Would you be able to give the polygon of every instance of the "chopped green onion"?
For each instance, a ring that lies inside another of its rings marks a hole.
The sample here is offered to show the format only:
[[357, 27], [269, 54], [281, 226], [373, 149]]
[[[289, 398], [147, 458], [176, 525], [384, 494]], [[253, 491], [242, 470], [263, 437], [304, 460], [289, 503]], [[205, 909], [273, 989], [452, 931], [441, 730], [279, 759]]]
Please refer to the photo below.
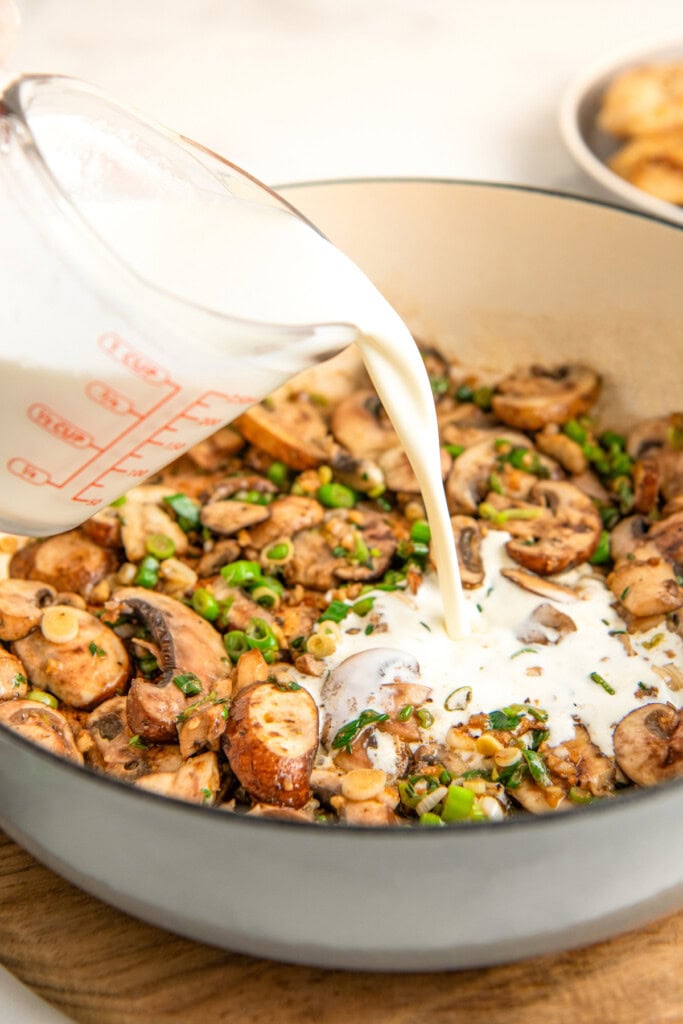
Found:
[[173, 684], [186, 696], [194, 696], [200, 694], [202, 689], [202, 685], [200, 679], [193, 673], [183, 673], [173, 677]]
[[431, 532], [429, 524], [426, 520], [415, 520], [412, 524], [410, 530], [410, 537], [413, 541], [425, 544], [429, 544], [431, 539]]
[[154, 556], [148, 555], [143, 558], [139, 565], [134, 581], [135, 585], [143, 587], [147, 589], [153, 589], [158, 581], [158, 572], [160, 563]]
[[451, 456], [454, 459], [458, 458], [465, 450], [465, 446], [456, 444], [446, 444], [442, 446]]
[[149, 535], [146, 539], [145, 544], [147, 553], [160, 561], [171, 557], [175, 554], [176, 546], [172, 538], [162, 533], [156, 533]]
[[226, 650], [232, 661], [236, 663], [240, 656], [244, 653], [250, 650], [250, 645], [245, 632], [241, 630], [233, 630], [224, 635], [223, 639]]
[[25, 694], [25, 699], [41, 703], [54, 709], [58, 708], [58, 699], [53, 695], [43, 690], [37, 689], [31, 689]]
[[572, 440], [581, 445], [585, 444], [588, 436], [587, 430], [574, 419], [572, 419], [563, 425], [563, 432]]
[[656, 633], [651, 639], [643, 641], [642, 646], [646, 649], [651, 649], [657, 646], [664, 638], [664, 633]]
[[147, 749], [147, 746], [144, 742], [139, 735], [135, 734], [130, 738], [128, 742], [128, 746], [129, 746], [141, 749]]
[[523, 654], [527, 653], [531, 653], [535, 654], [538, 653], [537, 649], [532, 647], [523, 647], [515, 652], [510, 656], [510, 660], [512, 660]]
[[262, 556], [269, 562], [277, 564], [283, 564], [291, 559], [294, 549], [292, 541], [288, 539], [276, 544], [267, 549]]
[[496, 524], [501, 524], [511, 520], [532, 520], [537, 518], [543, 514], [544, 510], [540, 507], [528, 508], [510, 508], [502, 510], [498, 510], [491, 504], [487, 502], [481, 502], [478, 508], [479, 513], [481, 517], [489, 520]]
[[168, 505], [175, 514], [177, 518], [178, 524], [185, 533], [198, 528], [200, 521], [200, 505], [192, 499], [181, 493], [172, 496], [164, 497], [163, 502]]
[[363, 617], [369, 613], [373, 609], [375, 598], [371, 596], [360, 600], [351, 606], [351, 610], [358, 616]]
[[250, 593], [251, 598], [257, 603], [268, 610], [274, 610], [278, 608], [280, 604], [280, 596], [274, 588], [264, 585], [259, 585], [253, 589]]
[[18, 688], [23, 685], [27, 685], [27, 680], [26, 676], [22, 673], [15, 673], [12, 679], [12, 688]]
[[574, 803], [582, 805], [591, 803], [594, 799], [593, 795], [589, 792], [573, 785], [569, 790], [568, 794], [569, 800]]
[[441, 376], [430, 377], [430, 383], [434, 396], [440, 396], [446, 394], [449, 389], [449, 381], [447, 377]]
[[434, 717], [428, 709], [424, 708], [421, 708], [416, 711], [416, 715], [422, 728], [429, 729], [434, 723]]
[[350, 488], [342, 484], [334, 482], [323, 484], [318, 488], [317, 495], [318, 500], [326, 507], [333, 508], [353, 508], [357, 502], [356, 493]]
[[402, 707], [397, 714], [397, 718], [399, 722], [405, 722], [409, 720], [412, 715], [414, 710], [414, 705], [408, 704]]
[[481, 386], [472, 391], [472, 402], [484, 411], [488, 411], [492, 408], [493, 389], [489, 387]]
[[91, 641], [88, 646], [90, 654], [94, 657], [105, 657], [107, 652], [94, 641]]
[[444, 799], [442, 807], [441, 816], [444, 822], [466, 820], [471, 817], [474, 805], [475, 794], [472, 790], [455, 784], [451, 784]]
[[261, 582], [262, 572], [259, 563], [254, 561], [238, 560], [220, 568], [220, 572], [228, 585], [244, 587], [257, 582]]
[[474, 391], [468, 384], [460, 384], [455, 391], [455, 397], [458, 402], [472, 402], [474, 395]]
[[445, 823], [440, 816], [432, 812], [423, 812], [418, 819], [419, 826], [430, 827], [444, 827]]
[[534, 750], [528, 749], [524, 749], [522, 753], [533, 779], [536, 783], [544, 788], [549, 788], [552, 784], [552, 780], [549, 775], [542, 756]]
[[267, 472], [268, 479], [281, 490], [286, 488], [289, 482], [290, 474], [289, 468], [285, 463], [278, 461], [274, 461], [270, 466]]
[[592, 672], [590, 675], [591, 680], [603, 688], [607, 693], [611, 695], [615, 695], [616, 691], [612, 687], [600, 674], [596, 672]]
[[445, 710], [449, 711], [464, 710], [470, 702], [472, 698], [472, 688], [469, 686], [461, 686], [450, 693], [447, 697], [444, 703]]
[[600, 565], [605, 564], [611, 560], [610, 536], [607, 530], [603, 530], [597, 547], [589, 562], [594, 565]]
[[109, 507], [115, 508], [123, 506], [126, 502], [126, 496], [125, 494], [111, 502]]
[[341, 622], [352, 608], [345, 603], [338, 600], [333, 600], [328, 607], [319, 618], [318, 622], [328, 621]]
[[195, 611], [208, 621], [213, 622], [218, 618], [219, 612], [219, 603], [208, 588], [197, 588], [192, 595], [192, 606]]
[[271, 628], [264, 619], [255, 617], [249, 620], [245, 632], [246, 637], [250, 648], [255, 648], [259, 649], [267, 660], [270, 660], [268, 655], [271, 656], [279, 650], [277, 640]]
[[493, 730], [512, 731], [520, 724], [524, 712], [520, 713], [512, 710], [512, 708], [501, 710], [495, 710], [488, 713], [489, 728]]

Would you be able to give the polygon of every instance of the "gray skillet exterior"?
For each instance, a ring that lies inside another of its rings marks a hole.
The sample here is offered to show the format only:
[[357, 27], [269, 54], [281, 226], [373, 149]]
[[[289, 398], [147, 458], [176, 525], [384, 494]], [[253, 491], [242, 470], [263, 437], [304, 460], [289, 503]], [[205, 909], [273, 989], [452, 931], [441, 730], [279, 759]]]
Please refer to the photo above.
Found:
[[[206, 942], [255, 955], [334, 968], [405, 971], [480, 966], [545, 953], [601, 939], [683, 907], [683, 780], [648, 792], [638, 791], [568, 813], [438, 830], [329, 828], [241, 817], [156, 796], [63, 762], [0, 726], [0, 822], [9, 834], [48, 866], [99, 898], [153, 923]], [[424, 338], [441, 337], [465, 360], [509, 366], [530, 359], [585, 358], [605, 374], [605, 397], [614, 421], [676, 407], [683, 362], [683, 236], [678, 229], [642, 216], [572, 198], [507, 187], [452, 182], [388, 181], [315, 184], [287, 189], [286, 196], [364, 267]]]

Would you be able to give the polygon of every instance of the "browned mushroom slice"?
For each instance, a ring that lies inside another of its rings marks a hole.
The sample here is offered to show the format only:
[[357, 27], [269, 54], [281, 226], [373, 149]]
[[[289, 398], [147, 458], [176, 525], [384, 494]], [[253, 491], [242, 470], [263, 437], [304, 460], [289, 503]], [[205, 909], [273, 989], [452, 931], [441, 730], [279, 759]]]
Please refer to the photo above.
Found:
[[187, 452], [187, 456], [197, 466], [208, 473], [213, 473], [226, 468], [230, 461], [244, 446], [244, 439], [232, 425], [228, 425], [215, 433], [210, 437], [196, 444]]
[[152, 683], [137, 676], [132, 682], [128, 702], [128, 719], [133, 732], [152, 742], [163, 742], [176, 738], [176, 718], [185, 709], [187, 701], [176, 684], [172, 685], [174, 678], [187, 674], [197, 677], [204, 695], [220, 681], [222, 694], [229, 695], [229, 667], [220, 635], [212, 625], [186, 605], [167, 596], [140, 588], [121, 588], [114, 596], [122, 607], [130, 609], [146, 626], [159, 652], [160, 677]]
[[481, 533], [479, 523], [476, 519], [466, 516], [459, 515], [450, 517], [451, 526], [456, 544], [461, 580], [465, 588], [474, 588], [480, 586], [484, 579], [484, 567], [481, 555]]
[[14, 655], [0, 646], [0, 701], [10, 699], [23, 698], [28, 690], [28, 683], [25, 669], [22, 662]]
[[570, 805], [566, 800], [563, 787], [554, 785], [546, 788], [538, 785], [529, 778], [524, 778], [516, 789], [510, 791], [510, 795], [527, 811], [533, 814], [540, 815], [560, 810], [567, 810]]
[[129, 728], [126, 715], [126, 696], [118, 696], [103, 702], [86, 718], [85, 727], [92, 740], [92, 744], [86, 752], [86, 759], [88, 763], [117, 778], [134, 780], [147, 771], [144, 755], [145, 751], [143, 746], [130, 741], [137, 739]]
[[569, 473], [579, 475], [586, 471], [588, 467], [588, 461], [580, 445], [565, 434], [555, 424], [546, 427], [534, 438], [536, 446], [540, 451], [554, 459]]
[[[420, 487], [407, 455], [400, 445], [384, 451], [378, 458], [378, 464], [383, 474], [387, 489], [408, 494], [416, 494], [420, 492]], [[448, 476], [453, 462], [452, 458], [445, 449], [441, 447], [440, 451], [441, 471], [442, 480]]]
[[524, 643], [549, 644], [558, 644], [565, 636], [577, 630], [576, 624], [571, 618], [548, 603], [543, 603], [536, 608], [519, 627], [516, 634], [518, 640]]
[[247, 813], [247, 816], [273, 819], [291, 822], [300, 822], [309, 823], [314, 820], [312, 811], [297, 809], [264, 803], [255, 803]]
[[400, 778], [408, 768], [410, 757], [409, 748], [400, 736], [381, 731], [377, 726], [370, 725], [362, 730], [346, 747], [334, 751], [333, 763], [345, 772], [380, 768], [391, 778]]
[[[176, 555], [184, 555], [188, 549], [187, 536], [174, 520], [162, 509], [151, 501], [128, 500], [123, 508], [121, 531], [121, 539], [129, 562], [139, 562], [147, 553], [147, 539], [154, 534], [164, 535], [172, 540]], [[137, 490], [143, 495], [147, 489], [142, 487]]]
[[640, 515], [632, 515], [621, 520], [610, 532], [610, 553], [615, 562], [634, 556], [636, 550], [641, 547], [647, 542], [650, 523], [646, 518]]
[[550, 424], [561, 424], [588, 411], [598, 397], [601, 382], [594, 371], [579, 365], [565, 365], [552, 368], [533, 366], [517, 371], [499, 383], [492, 400], [493, 410], [504, 423], [521, 430], [539, 430]]
[[574, 589], [525, 571], [517, 569], [502, 569], [500, 575], [530, 592], [549, 599], [565, 603], [570, 603], [579, 600], [579, 596]]
[[267, 506], [236, 500], [221, 500], [211, 502], [203, 507], [200, 513], [200, 520], [203, 526], [220, 535], [228, 536], [267, 520], [270, 514]]
[[676, 710], [671, 704], [646, 704], [627, 714], [616, 726], [613, 739], [616, 759], [620, 768], [629, 779], [638, 785], [646, 787], [683, 776], [683, 712]]
[[654, 508], [657, 502], [661, 482], [658, 461], [653, 458], [636, 462], [633, 467], [633, 508], [637, 513], [647, 514]]
[[250, 529], [249, 534], [250, 543], [257, 548], [263, 548], [284, 537], [292, 537], [300, 531], [314, 527], [321, 523], [324, 515], [323, 507], [316, 499], [302, 495], [288, 495], [277, 499], [268, 506], [269, 515], [267, 521]]
[[396, 537], [385, 515], [365, 509], [356, 511], [358, 519], [357, 525], [364, 545], [370, 554], [367, 560], [355, 562], [343, 560], [341, 565], [335, 567], [334, 574], [338, 579], [346, 581], [365, 581], [379, 578], [389, 566], [397, 547]]
[[283, 567], [283, 576], [288, 586], [299, 584], [306, 588], [324, 592], [338, 584], [336, 570], [348, 564], [346, 559], [333, 554], [325, 538], [318, 529], [300, 531], [293, 539], [293, 548], [292, 557]]
[[499, 525], [514, 535], [505, 547], [513, 559], [526, 568], [541, 575], [551, 575], [574, 567], [588, 560], [597, 548], [602, 530], [601, 518], [591, 500], [568, 481], [538, 481], [529, 494], [532, 509], [536, 506], [542, 514], [534, 518], [505, 520]]
[[209, 501], [220, 501], [227, 498], [239, 498], [239, 492], [251, 491], [266, 495], [275, 495], [279, 489], [267, 477], [258, 474], [238, 473], [232, 476], [222, 479], [212, 492]]
[[34, 688], [47, 690], [72, 707], [80, 709], [90, 709], [125, 688], [130, 672], [130, 661], [125, 647], [117, 635], [97, 618], [89, 613], [72, 607], [70, 613], [78, 623], [78, 630], [74, 638], [65, 642], [52, 642], [38, 629], [14, 643], [13, 648], [25, 667], [29, 680]]
[[139, 787], [158, 794], [210, 806], [215, 800], [221, 785], [220, 774], [216, 753], [207, 752], [184, 762], [176, 771], [155, 772], [138, 778], [135, 783]]
[[650, 528], [647, 540], [655, 546], [659, 553], [673, 565], [676, 570], [683, 567], [683, 512], [677, 512], [653, 524]]
[[669, 443], [670, 439], [675, 438], [683, 422], [683, 414], [675, 413], [669, 416], [646, 419], [639, 422], [628, 434], [626, 449], [629, 456], [635, 460], [641, 459], [644, 455], [652, 455]]
[[215, 542], [210, 550], [206, 551], [197, 564], [196, 570], [199, 577], [209, 577], [217, 574], [222, 567], [238, 559], [242, 548], [235, 539], [223, 539]]
[[398, 438], [383, 410], [380, 400], [372, 389], [362, 389], [355, 392], [340, 402], [335, 408], [332, 417], [331, 426], [335, 439], [354, 455], [374, 458], [382, 452], [397, 445]]
[[238, 693], [231, 708], [223, 743], [231, 768], [250, 796], [266, 803], [301, 808], [310, 798], [310, 777], [314, 758], [318, 748], [318, 711], [314, 700], [303, 687], [297, 690], [281, 689], [270, 683], [256, 683]]
[[335, 478], [350, 487], [362, 493], [380, 492], [385, 486], [384, 474], [377, 462], [370, 458], [356, 456], [341, 447], [331, 444], [327, 462], [334, 472]]
[[40, 580], [53, 586], [58, 590], [77, 592], [87, 599], [96, 585], [118, 567], [115, 552], [98, 546], [80, 530], [74, 530], [27, 545], [14, 555], [10, 564], [10, 576], [33, 580]]
[[582, 725], [576, 724], [574, 737], [545, 751], [546, 765], [552, 776], [558, 778], [568, 787], [574, 786], [596, 797], [609, 795], [614, 791], [616, 773], [614, 761], [608, 757], [593, 743], [587, 729]]
[[[469, 447], [455, 459], [446, 481], [446, 494], [451, 513], [474, 513], [489, 490], [491, 473], [497, 469], [500, 452], [499, 442], [509, 442], [511, 446], [529, 448], [531, 443], [525, 435], [504, 430], [488, 432], [486, 439], [477, 442]], [[536, 478], [528, 473], [519, 473], [522, 482], [530, 489]]]
[[121, 520], [117, 508], [108, 506], [96, 513], [82, 525], [81, 530], [92, 540], [101, 547], [116, 548], [121, 547]]
[[437, 408], [437, 416], [441, 443], [461, 446], [467, 448], [476, 443], [491, 437], [491, 432], [497, 422], [495, 416], [482, 410], [473, 403], [456, 403], [452, 405], [443, 400]]
[[0, 581], [0, 640], [11, 641], [24, 637], [40, 623], [43, 608], [54, 601], [56, 592], [52, 586], [36, 581], [10, 578]]
[[21, 699], [0, 703], [0, 723], [21, 735], [25, 738], [44, 747], [53, 753], [82, 764], [83, 758], [76, 745], [72, 730], [66, 719], [60, 712], [37, 701]]
[[359, 801], [349, 800], [340, 795], [332, 797], [331, 803], [338, 815], [341, 822], [347, 825], [373, 827], [383, 827], [399, 824], [399, 820], [393, 809], [385, 803], [378, 800], [371, 800]]
[[221, 704], [211, 704], [205, 707], [200, 707], [188, 717], [178, 724], [178, 733], [181, 758], [186, 759], [206, 749], [218, 751], [220, 747], [220, 741], [226, 727], [228, 708], [228, 703]]
[[[632, 559], [619, 562], [607, 578], [607, 584], [614, 595], [631, 615], [639, 617], [663, 614], [683, 606], [683, 588], [679, 584], [671, 564], [663, 559], [650, 554], [650, 544], [646, 548], [636, 549]], [[642, 551], [645, 557], [638, 557]]]
[[234, 423], [235, 427], [255, 446], [265, 451], [274, 459], [282, 461], [296, 470], [314, 469], [326, 460], [326, 449], [324, 444], [327, 433], [326, 424], [318, 408], [310, 402], [303, 401], [300, 395], [292, 398], [278, 401], [270, 407], [255, 405], [240, 416]]

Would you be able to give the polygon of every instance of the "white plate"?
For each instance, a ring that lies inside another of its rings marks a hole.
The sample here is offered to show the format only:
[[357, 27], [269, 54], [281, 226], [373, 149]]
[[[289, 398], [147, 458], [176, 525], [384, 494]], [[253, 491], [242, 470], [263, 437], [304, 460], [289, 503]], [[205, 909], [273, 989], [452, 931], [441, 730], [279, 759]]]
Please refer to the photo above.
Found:
[[605, 162], [623, 143], [598, 128], [597, 115], [607, 86], [618, 74], [628, 68], [645, 64], [672, 61], [683, 61], [683, 41], [659, 45], [604, 60], [573, 81], [563, 95], [559, 112], [560, 129], [565, 144], [574, 159], [582, 169], [614, 196], [632, 206], [664, 219], [683, 225], [683, 208], [659, 199], [635, 187], [609, 169]]

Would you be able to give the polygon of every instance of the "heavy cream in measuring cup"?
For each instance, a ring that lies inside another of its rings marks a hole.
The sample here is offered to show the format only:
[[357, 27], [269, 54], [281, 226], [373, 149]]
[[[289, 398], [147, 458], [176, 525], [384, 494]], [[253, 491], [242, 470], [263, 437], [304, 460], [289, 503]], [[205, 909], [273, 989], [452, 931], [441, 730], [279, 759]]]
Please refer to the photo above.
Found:
[[[12, 174], [12, 150], [0, 165], [0, 262], [17, 269], [17, 283], [0, 307], [1, 368], [4, 399], [0, 409], [0, 527], [38, 533], [54, 532], [75, 525], [316, 360], [356, 339], [368, 370], [416, 471], [430, 520], [448, 631], [455, 636], [467, 631], [457, 561], [442, 484], [436, 418], [427, 373], [408, 329], [357, 267], [286, 207], [263, 205], [227, 194], [180, 187], [170, 195], [127, 193], [124, 187], [116, 197], [99, 198], [96, 191], [70, 197], [90, 228], [85, 232], [77, 215], [65, 233], [61, 208], [45, 206], [38, 217]], [[42, 140], [63, 136], [59, 115], [52, 115], [41, 124]], [[356, 325], [312, 332], [294, 327], [300, 324]], [[250, 327], [246, 320], [292, 328]]]

